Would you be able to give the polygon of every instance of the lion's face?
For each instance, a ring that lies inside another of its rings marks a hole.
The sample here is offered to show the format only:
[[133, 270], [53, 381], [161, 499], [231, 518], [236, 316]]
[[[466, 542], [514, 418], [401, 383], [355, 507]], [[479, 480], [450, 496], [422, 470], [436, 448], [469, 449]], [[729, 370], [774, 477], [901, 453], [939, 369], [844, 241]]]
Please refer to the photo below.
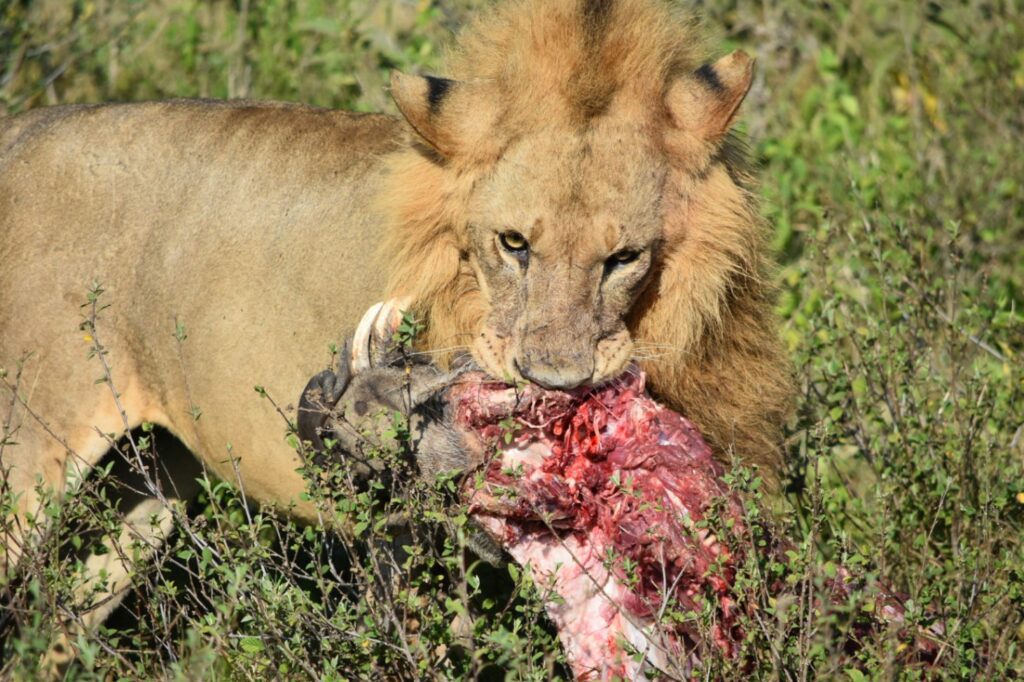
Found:
[[753, 61], [740, 51], [706, 62], [697, 23], [679, 4], [655, 0], [509, 0], [494, 4], [461, 32], [440, 77], [393, 73], [391, 95], [409, 125], [409, 144], [386, 159], [388, 186], [378, 205], [388, 222], [380, 252], [390, 268], [387, 296], [408, 299], [426, 324], [419, 347], [442, 366], [468, 344], [478, 362], [494, 376], [562, 388], [608, 380], [621, 372], [632, 358], [647, 375], [649, 390], [668, 406], [693, 418], [721, 452], [741, 452], [746, 460], [779, 465], [778, 428], [791, 390], [775, 333], [764, 248], [767, 233], [757, 213], [740, 144], [729, 132], [752, 79]]
[[[751, 80], [751, 60], [740, 52], [699, 67], [686, 40], [665, 29], [678, 19], [666, 5], [643, 0], [535, 2], [498, 4], [481, 37], [471, 32], [452, 63], [454, 79], [393, 75], [392, 94], [416, 137], [411, 154], [395, 167], [395, 187], [412, 194], [397, 209], [393, 245], [402, 264], [391, 284], [393, 294], [412, 295], [429, 307], [433, 338], [461, 344], [469, 333], [475, 359], [495, 377], [532, 381], [548, 388], [568, 388], [607, 380], [621, 372], [634, 354], [627, 319], [645, 343], [658, 343], [641, 327], [650, 314], [630, 314], [649, 288], [664, 294], [666, 259], [674, 259], [671, 294], [681, 319], [658, 322], [673, 327], [674, 348], [697, 336], [701, 317], [715, 317], [732, 264], [728, 239], [719, 238], [722, 211], [697, 207], [707, 195], [726, 196], [729, 187], [707, 193], [696, 188], [718, 178], [708, 171]], [[695, 286], [685, 263], [697, 258], [720, 268]], [[696, 251], [702, 243], [712, 245], [717, 257]]]
[[469, 201], [467, 258], [488, 308], [472, 350], [477, 361], [494, 376], [528, 380], [549, 388], [565, 389], [606, 380], [621, 372], [632, 356], [632, 344], [625, 320], [655, 261], [661, 233], [660, 198], [666, 170], [662, 157], [639, 129], [596, 127], [585, 133], [555, 128], [524, 137], [506, 151], [491, 172], [477, 182]]

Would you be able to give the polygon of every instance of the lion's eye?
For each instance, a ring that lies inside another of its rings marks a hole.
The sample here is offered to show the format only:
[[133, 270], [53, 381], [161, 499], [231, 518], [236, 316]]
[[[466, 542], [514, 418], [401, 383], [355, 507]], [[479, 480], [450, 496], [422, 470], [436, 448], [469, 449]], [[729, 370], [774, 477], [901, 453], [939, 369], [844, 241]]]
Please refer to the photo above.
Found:
[[641, 256], [641, 251], [626, 249], [617, 252], [608, 257], [604, 264], [604, 278], [608, 277], [618, 269], [636, 261]]
[[503, 232], [498, 238], [502, 246], [511, 253], [518, 255], [522, 255], [527, 252], [529, 245], [525, 237], [518, 232], [514, 231]]
[[615, 265], [623, 265], [631, 263], [638, 259], [640, 255], [640, 251], [630, 250], [622, 250], [611, 255], [608, 260]]

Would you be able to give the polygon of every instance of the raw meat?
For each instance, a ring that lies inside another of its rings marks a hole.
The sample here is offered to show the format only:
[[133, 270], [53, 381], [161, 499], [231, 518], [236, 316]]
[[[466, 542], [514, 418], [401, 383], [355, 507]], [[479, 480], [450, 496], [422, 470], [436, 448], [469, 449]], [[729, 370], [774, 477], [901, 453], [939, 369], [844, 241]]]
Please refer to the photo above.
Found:
[[654, 626], [671, 598], [677, 609], [699, 612], [709, 599], [717, 613], [713, 642], [729, 654], [739, 633], [733, 632], [736, 607], [730, 596], [735, 557], [701, 523], [715, 504], [721, 516], [733, 522], [732, 533], [743, 533], [740, 506], [721, 481], [722, 469], [694, 426], [681, 416], [658, 405], [644, 394], [644, 374], [634, 368], [620, 379], [596, 390], [570, 393], [544, 391], [531, 386], [518, 393], [504, 385], [469, 381], [456, 386], [457, 422], [485, 442], [499, 445], [499, 455], [489, 463], [483, 485], [466, 493], [477, 519], [522, 565], [530, 567], [538, 586], [548, 586], [559, 598], [548, 599], [548, 608], [578, 679], [642, 678], [643, 662], [688, 677], [691, 654], [700, 639], [696, 623], [679, 623], [670, 631]]
[[[722, 481], [723, 470], [692, 423], [658, 404], [645, 393], [643, 373], [634, 366], [619, 379], [601, 387], [570, 392], [546, 391], [532, 385], [516, 390], [471, 373], [447, 391], [457, 425], [494, 453], [481, 476], [468, 478], [464, 495], [477, 522], [521, 564], [531, 570], [578, 680], [643, 679], [652, 666], [678, 679], [689, 679], [707, 646], [717, 647], [725, 656], [733, 656], [742, 637], [733, 587], [741, 548], [749, 547], [740, 502]], [[902, 623], [903, 609], [892, 595], [882, 589], [875, 615], [881, 620]], [[842, 570], [832, 585], [833, 600], [845, 599], [854, 585]], [[664, 619], [666, 610], [707, 617], [711, 608], [711, 633], [698, 627], [698, 619]], [[730, 529], [719, 539], [706, 525], [712, 512], [718, 526]], [[926, 659], [935, 649], [931, 642], [919, 639], [917, 648]]]

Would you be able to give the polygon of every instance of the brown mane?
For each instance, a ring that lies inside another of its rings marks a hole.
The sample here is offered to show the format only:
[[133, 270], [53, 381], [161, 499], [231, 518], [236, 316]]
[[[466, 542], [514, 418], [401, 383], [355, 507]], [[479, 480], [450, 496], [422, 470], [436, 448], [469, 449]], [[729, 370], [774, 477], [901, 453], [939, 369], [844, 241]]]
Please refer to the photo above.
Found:
[[[514, 0], [497, 6], [466, 26], [448, 59], [446, 74], [458, 82], [472, 84], [478, 107], [462, 112], [466, 151], [446, 160], [415, 142], [389, 159], [390, 183], [382, 204], [392, 219], [382, 247], [390, 266], [389, 293], [413, 298], [415, 308], [428, 322], [424, 346], [435, 350], [467, 345], [476, 333], [488, 307], [465, 257], [467, 242], [463, 207], [476, 179], [485, 174], [507, 145], [532, 129], [553, 123], [584, 127], [611, 110], [659, 136], [669, 117], [664, 102], [671, 82], [698, 71], [706, 54], [694, 18], [658, 0]], [[776, 337], [766, 244], [767, 229], [759, 217], [742, 146], [730, 135], [705, 158], [665, 134], [662, 145], [672, 167], [663, 195], [664, 245], [651, 280], [634, 307], [629, 324], [652, 389], [661, 400], [695, 420], [723, 459], [735, 451], [745, 462], [758, 464], [771, 484], [781, 470], [780, 427], [789, 411], [791, 388], [788, 363]]]

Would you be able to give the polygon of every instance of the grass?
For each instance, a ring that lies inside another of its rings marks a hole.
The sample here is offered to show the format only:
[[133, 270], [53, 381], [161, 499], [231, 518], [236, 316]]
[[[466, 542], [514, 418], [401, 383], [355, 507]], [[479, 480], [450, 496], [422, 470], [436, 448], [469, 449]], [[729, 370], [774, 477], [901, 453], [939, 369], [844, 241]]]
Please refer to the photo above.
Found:
[[[783, 679], [920, 679], [926, 674], [904, 660], [899, 632], [875, 632], [854, 655], [841, 650], [856, 614], [873, 599], [868, 590], [810, 611], [758, 593], [756, 571], [769, 570], [807, 594], [820, 593], [837, 563], [886, 580], [908, 596], [908, 621], [945, 624], [936, 676], [945, 679], [1010, 679], [1024, 676], [1024, 318], [1024, 8], [1014, 2], [917, 3], [870, 0], [806, 3], [775, 0], [715, 0], [701, 4], [722, 48], [743, 47], [758, 57], [758, 76], [745, 108], [744, 125], [762, 170], [764, 209], [775, 229], [783, 336], [794, 359], [801, 391], [798, 415], [788, 427], [791, 478], [785, 499], [773, 502], [775, 531], [795, 542], [786, 559], [744, 573], [773, 628], [750, 628], [745, 671], [709, 655], [706, 675]], [[547, 679], [567, 673], [539, 596], [543, 588], [517, 569], [467, 563], [460, 544], [472, 531], [466, 516], [439, 503], [453, 483], [444, 481], [385, 506], [369, 491], [351, 491], [343, 471], [310, 492], [349, 530], [337, 537], [294, 526], [272, 510], [251, 510], [237, 485], [204, 479], [201, 501], [177, 517], [179, 531], [169, 546], [137, 574], [135, 595], [98, 635], [85, 639], [69, 677], [279, 677], [300, 678], [422, 677]], [[390, 68], [432, 71], [449, 28], [478, 1], [377, 3], [357, 0], [271, 0], [255, 2], [25, 0], [0, 5], [0, 107], [12, 112], [46, 104], [191, 96], [274, 98], [361, 109], [392, 109], [382, 85]], [[55, 528], [22, 580], [6, 588], [7, 611], [0, 619], [2, 675], [31, 679], [76, 580], [76, 557], [111, 519], [110, 506], [94, 503], [115, 477], [99, 471], [79, 492], [80, 503], [47, 508]], [[393, 512], [425, 519], [414, 555], [395, 553], [386, 519]], [[168, 454], [169, 438], [154, 431], [127, 449]], [[397, 566], [414, 578], [396, 586], [387, 577]]]

